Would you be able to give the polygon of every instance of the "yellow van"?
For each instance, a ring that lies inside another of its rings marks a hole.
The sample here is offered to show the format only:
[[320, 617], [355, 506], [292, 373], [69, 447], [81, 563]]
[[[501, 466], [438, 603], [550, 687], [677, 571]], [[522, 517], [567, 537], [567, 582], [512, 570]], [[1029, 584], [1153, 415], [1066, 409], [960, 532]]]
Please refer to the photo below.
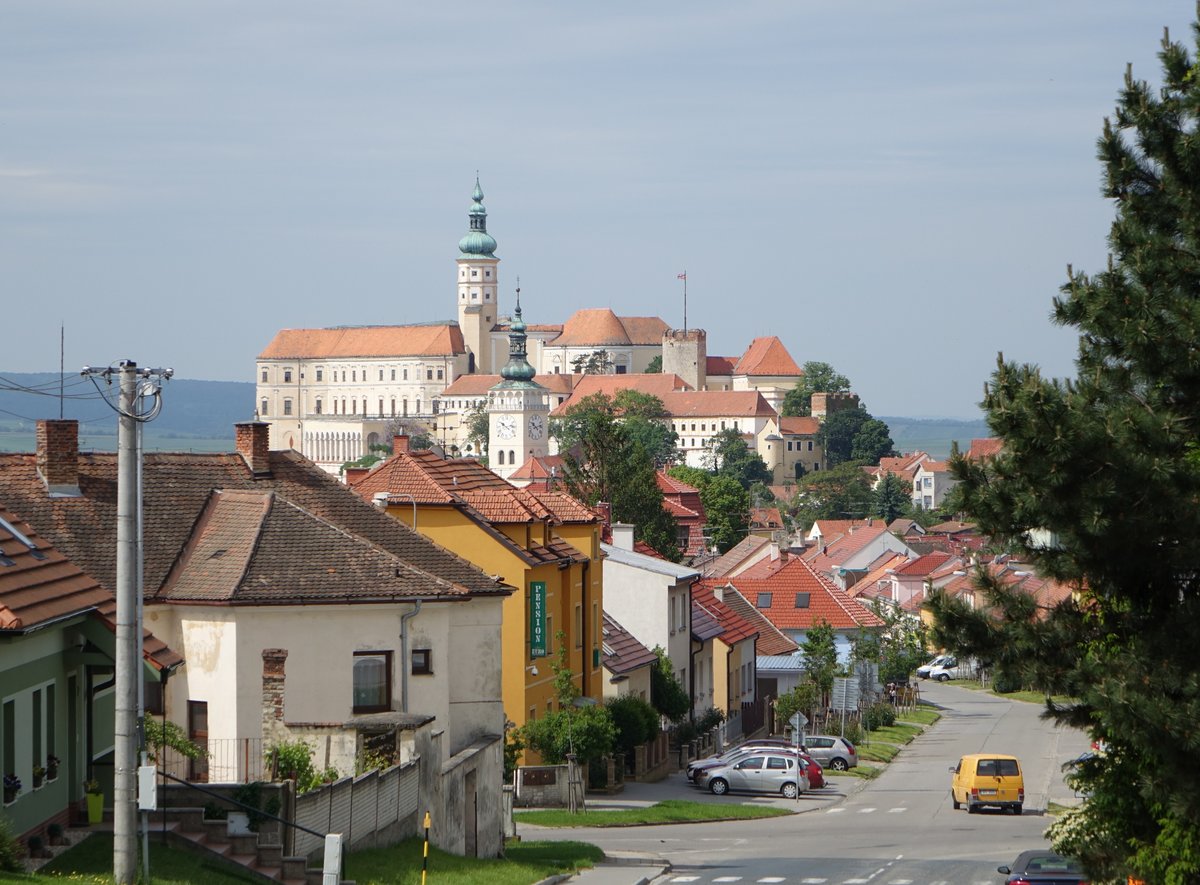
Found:
[[993, 806], [1019, 814], [1023, 811], [1024, 791], [1023, 775], [1019, 761], [1015, 756], [985, 753], [964, 755], [956, 767], [950, 769], [953, 773], [951, 792], [953, 808], [957, 810], [965, 803], [969, 813], [975, 813], [980, 807]]

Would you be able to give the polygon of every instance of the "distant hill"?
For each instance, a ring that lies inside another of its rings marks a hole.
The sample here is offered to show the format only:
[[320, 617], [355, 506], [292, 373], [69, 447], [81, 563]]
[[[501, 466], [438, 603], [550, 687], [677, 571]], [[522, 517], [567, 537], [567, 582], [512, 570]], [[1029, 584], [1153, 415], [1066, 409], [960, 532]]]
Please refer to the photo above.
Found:
[[[252, 418], [254, 413], [255, 384], [251, 382], [225, 382], [182, 379], [172, 379], [163, 385], [163, 406], [160, 415], [146, 426], [146, 439], [234, 439], [234, 423]], [[57, 373], [30, 373], [0, 372], [0, 426], [9, 431], [32, 431], [35, 420], [60, 417], [60, 379]], [[80, 420], [82, 434], [91, 437], [112, 435], [115, 441], [117, 423], [116, 414], [100, 396], [89, 379], [73, 373], [62, 378], [63, 397], [61, 403], [63, 417]], [[118, 397], [118, 382], [114, 376], [113, 384], [107, 387], [101, 378], [96, 380], [101, 389], [114, 405]], [[105, 448], [99, 439], [95, 447]]]
[[[234, 423], [250, 419], [254, 414], [255, 384], [251, 382], [232, 382], [174, 379], [164, 385], [162, 413], [146, 427], [147, 447], [162, 449], [171, 447], [168, 441], [175, 440], [180, 449], [190, 448], [188, 441], [234, 440]], [[59, 417], [59, 376], [55, 373], [0, 372], [0, 436], [9, 435], [9, 440], [0, 439], [0, 449], [29, 450], [35, 420]], [[922, 450], [940, 459], [949, 455], [952, 441], [957, 440], [963, 449], [968, 448], [971, 439], [990, 435], [983, 420], [925, 419], [880, 416], [888, 426], [897, 449], [904, 452]], [[73, 373], [62, 379], [65, 395], [62, 403], [64, 417], [78, 419], [88, 448], [115, 449], [117, 426], [115, 413], [99, 397], [90, 380]], [[116, 381], [109, 389], [100, 384], [115, 404], [117, 396]]]

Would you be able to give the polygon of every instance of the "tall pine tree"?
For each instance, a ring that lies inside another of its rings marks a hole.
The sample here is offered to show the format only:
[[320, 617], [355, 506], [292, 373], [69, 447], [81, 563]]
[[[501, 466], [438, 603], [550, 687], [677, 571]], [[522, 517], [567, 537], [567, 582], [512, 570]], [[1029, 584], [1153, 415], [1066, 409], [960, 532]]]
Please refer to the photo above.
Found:
[[1083, 728], [1107, 744], [1107, 753], [1081, 768], [1079, 789], [1091, 798], [1051, 830], [1055, 845], [1079, 856], [1097, 881], [1132, 874], [1151, 883], [1200, 882], [1200, 665], [1200, 339], [1200, 69], [1187, 49], [1163, 36], [1163, 86], [1156, 89], [1127, 73], [1116, 111], [1098, 142], [1106, 193], [1115, 203], [1109, 267], [1091, 275], [1072, 271], [1053, 307], [1055, 320], [1080, 330], [1076, 380], [1044, 379], [1035, 367], [1000, 361], [984, 399], [992, 432], [1003, 438], [1003, 452], [983, 463], [954, 459], [966, 510], [983, 529], [1076, 590], [1076, 596], [1049, 611], [984, 581], [998, 617], [992, 619], [942, 596], [934, 596], [935, 637], [948, 647], [993, 659], [1006, 676], [1078, 702], [1060, 708], [1048, 702], [1048, 715]]

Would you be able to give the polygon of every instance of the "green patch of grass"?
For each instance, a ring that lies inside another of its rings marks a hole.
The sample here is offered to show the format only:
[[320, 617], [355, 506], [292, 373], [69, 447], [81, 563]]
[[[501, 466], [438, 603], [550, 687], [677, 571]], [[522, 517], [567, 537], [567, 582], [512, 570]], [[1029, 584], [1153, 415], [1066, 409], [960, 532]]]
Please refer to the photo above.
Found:
[[929, 706], [919, 706], [914, 709], [902, 711], [898, 716], [897, 722], [902, 723], [907, 722], [927, 726], [931, 725], [941, 718], [941, 713]]
[[[505, 857], [493, 859], [459, 857], [431, 848], [428, 860], [428, 881], [448, 885], [527, 885], [559, 873], [570, 873], [590, 867], [603, 858], [602, 849], [584, 842], [521, 841], [509, 843], [505, 849]], [[423, 844], [421, 839], [410, 839], [392, 847], [362, 851], [346, 856], [345, 877], [363, 883], [378, 885], [419, 885], [421, 878]]]
[[754, 819], [785, 815], [793, 813], [782, 808], [731, 803], [704, 803], [682, 800], [666, 800], [649, 807], [601, 811], [587, 811], [577, 814], [556, 810], [543, 810], [515, 813], [514, 818], [521, 823], [552, 827], [610, 827], [710, 821]]
[[1052, 816], [1058, 816], [1071, 809], [1070, 806], [1066, 806], [1055, 802], [1048, 802], [1045, 814]]
[[[33, 875], [12, 877], [14, 881], [41, 883], [60, 883], [64, 878], [90, 885], [105, 885], [112, 882], [113, 858], [113, 842], [111, 834], [96, 833], [60, 854]], [[199, 856], [163, 843], [152, 837], [150, 841], [150, 868], [153, 881], [158, 885], [195, 885], [256, 882], [249, 874], [241, 874], [215, 861], [210, 862]], [[138, 864], [140, 870], [142, 841], [138, 840]]]
[[869, 744], [859, 744], [857, 748], [860, 760], [884, 763], [889, 762], [899, 753], [900, 748], [892, 744], [880, 742], [873, 742]]
[[894, 725], [875, 729], [866, 734], [864, 742], [869, 743], [881, 742], [901, 745], [910, 742], [925, 731], [923, 726], [898, 722]]
[[[825, 774], [827, 780], [831, 777], [846, 777], [862, 779], [873, 779], [877, 777], [882, 773], [882, 769], [872, 765], [860, 765], [845, 771], [838, 771], [827, 768]], [[860, 759], [862, 755], [860, 751]]]

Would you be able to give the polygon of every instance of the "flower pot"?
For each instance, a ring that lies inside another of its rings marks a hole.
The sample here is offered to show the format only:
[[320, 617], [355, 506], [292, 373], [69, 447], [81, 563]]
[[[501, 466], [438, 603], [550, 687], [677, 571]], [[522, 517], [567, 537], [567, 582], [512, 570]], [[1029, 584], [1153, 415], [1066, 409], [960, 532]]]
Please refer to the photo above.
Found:
[[46, 772], [46, 780], [56, 780], [58, 773], [58, 765], [48, 765]]
[[33, 777], [33, 788], [37, 789], [41, 787], [44, 779], [44, 775], [39, 775], [35, 774]]
[[10, 804], [15, 801], [18, 793], [17, 789], [4, 788], [3, 795], [3, 801], [5, 805]]
[[88, 821], [89, 824], [97, 824], [103, 821], [104, 809], [104, 797], [102, 793], [87, 793], [86, 798]]

